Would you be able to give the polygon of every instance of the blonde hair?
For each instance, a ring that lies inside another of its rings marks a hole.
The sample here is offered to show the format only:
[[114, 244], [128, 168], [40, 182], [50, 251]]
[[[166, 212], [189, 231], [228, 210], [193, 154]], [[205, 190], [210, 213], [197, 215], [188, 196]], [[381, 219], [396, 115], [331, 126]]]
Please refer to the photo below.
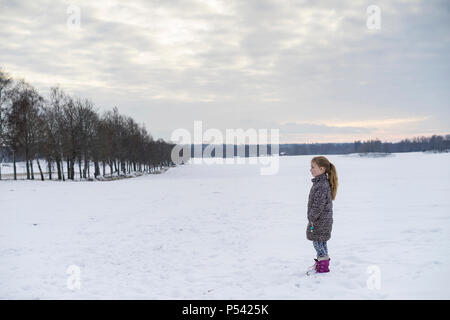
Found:
[[324, 167], [325, 171], [328, 175], [328, 179], [330, 183], [332, 196], [332, 200], [335, 200], [336, 195], [338, 186], [338, 180], [336, 168], [326, 157], [322, 156], [315, 156], [311, 161], [315, 163], [320, 167]]

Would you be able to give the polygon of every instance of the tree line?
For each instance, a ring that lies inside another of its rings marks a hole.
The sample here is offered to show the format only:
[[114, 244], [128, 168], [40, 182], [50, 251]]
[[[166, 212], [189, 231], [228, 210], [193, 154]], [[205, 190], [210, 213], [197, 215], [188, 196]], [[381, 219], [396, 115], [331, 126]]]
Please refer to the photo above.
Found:
[[430, 151], [445, 152], [450, 150], [450, 135], [433, 135], [429, 137], [422, 136], [409, 139], [404, 139], [398, 142], [383, 142], [378, 139], [372, 139], [364, 141], [357, 141], [346, 143], [324, 143], [302, 144], [280, 144], [279, 150], [282, 155], [302, 155], [325, 154], [339, 154], [362, 153], [391, 153], [414, 152], [421, 152]]
[[[147, 131], [144, 124], [138, 124], [132, 118], [118, 113], [117, 107], [100, 115], [90, 100], [74, 97], [66, 93], [58, 86], [52, 87], [48, 98], [44, 98], [36, 89], [24, 80], [14, 80], [5, 72], [0, 69], [0, 157], [12, 160], [15, 181], [17, 177], [16, 161], [25, 161], [27, 179], [34, 179], [35, 173], [33, 162], [36, 162], [41, 180], [56, 178], [60, 180], [75, 180], [75, 166], [81, 180], [99, 176], [128, 174], [138, 172], [150, 173], [163, 167], [175, 165], [171, 160], [171, 152], [174, 145], [161, 139], [155, 140]], [[41, 164], [42, 159], [47, 160], [45, 169]]]
[[[434, 151], [439, 152], [450, 152], [450, 135], [440, 136], [442, 135], [433, 135], [430, 137], [423, 136], [410, 139], [404, 139], [399, 142], [383, 142], [377, 139], [362, 141], [357, 141], [345, 143], [321, 143], [299, 144], [280, 144], [278, 149], [279, 155], [307, 155], [330, 154], [370, 153], [390, 153]], [[262, 154], [273, 155], [272, 149], [270, 144], [262, 151], [258, 145], [252, 146], [246, 144], [241, 146], [244, 157], [254, 157]], [[218, 150], [222, 147], [222, 157], [226, 157], [227, 146], [231, 151], [230, 157], [240, 156], [237, 145], [215, 145]], [[199, 145], [191, 144], [190, 147], [191, 155], [197, 147], [203, 151], [207, 148], [211, 148], [210, 144], [205, 144]], [[210, 157], [216, 157], [216, 150], [212, 149]]]

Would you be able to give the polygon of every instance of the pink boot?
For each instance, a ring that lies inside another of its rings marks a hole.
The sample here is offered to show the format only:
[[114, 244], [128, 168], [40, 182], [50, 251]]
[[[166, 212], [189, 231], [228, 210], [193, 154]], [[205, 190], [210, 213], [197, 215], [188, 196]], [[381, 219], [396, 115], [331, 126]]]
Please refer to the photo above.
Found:
[[316, 272], [319, 273], [325, 273], [331, 271], [329, 270], [329, 266], [330, 258], [327, 256], [323, 257], [321, 257], [317, 259], [316, 260]]

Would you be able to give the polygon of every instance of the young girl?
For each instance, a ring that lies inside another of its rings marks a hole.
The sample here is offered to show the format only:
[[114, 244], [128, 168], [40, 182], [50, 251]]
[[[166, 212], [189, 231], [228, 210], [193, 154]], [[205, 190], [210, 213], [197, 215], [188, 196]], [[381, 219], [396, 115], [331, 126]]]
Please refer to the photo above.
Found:
[[338, 182], [336, 168], [325, 156], [316, 156], [311, 161], [311, 167], [310, 171], [314, 178], [312, 180], [313, 184], [310, 191], [308, 203], [307, 218], [308, 216], [307, 239], [312, 241], [317, 254], [314, 267], [317, 273], [329, 272], [329, 263], [330, 259], [328, 255], [327, 242], [330, 238], [331, 234], [333, 219], [332, 201], [336, 197]]

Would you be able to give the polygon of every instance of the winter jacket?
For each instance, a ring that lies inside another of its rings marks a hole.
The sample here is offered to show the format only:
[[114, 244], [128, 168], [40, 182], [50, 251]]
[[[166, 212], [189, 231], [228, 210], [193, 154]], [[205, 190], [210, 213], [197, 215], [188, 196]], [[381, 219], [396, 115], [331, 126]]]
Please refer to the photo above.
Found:
[[[329, 240], [331, 236], [333, 217], [331, 187], [326, 173], [324, 173], [312, 179], [313, 185], [310, 191], [308, 203], [308, 208], [307, 212], [308, 224], [306, 232], [308, 240], [324, 242]], [[313, 229], [310, 229], [312, 225]]]

